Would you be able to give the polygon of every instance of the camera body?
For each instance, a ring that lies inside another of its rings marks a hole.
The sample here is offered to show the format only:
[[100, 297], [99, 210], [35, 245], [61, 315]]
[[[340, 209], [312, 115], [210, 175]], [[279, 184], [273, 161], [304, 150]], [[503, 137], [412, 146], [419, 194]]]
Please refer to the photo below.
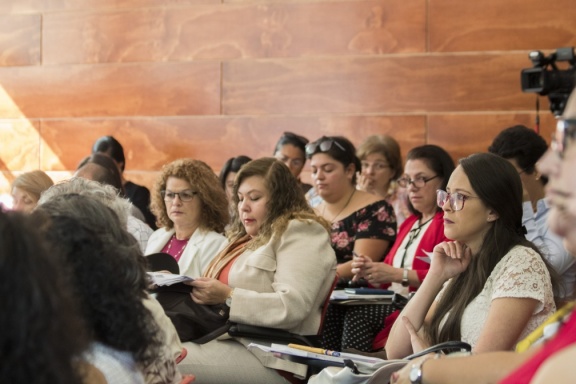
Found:
[[[548, 56], [539, 51], [534, 51], [530, 52], [529, 57], [533, 64], [533, 68], [522, 69], [521, 74], [521, 81], [522, 91], [526, 93], [536, 93], [543, 96], [548, 96], [550, 103], [550, 108], [554, 115], [558, 116], [562, 114], [569, 96], [574, 88], [576, 76], [576, 60], [573, 47], [558, 48], [556, 51]], [[569, 66], [567, 69], [559, 69], [556, 64], [558, 62], [567, 62]]]

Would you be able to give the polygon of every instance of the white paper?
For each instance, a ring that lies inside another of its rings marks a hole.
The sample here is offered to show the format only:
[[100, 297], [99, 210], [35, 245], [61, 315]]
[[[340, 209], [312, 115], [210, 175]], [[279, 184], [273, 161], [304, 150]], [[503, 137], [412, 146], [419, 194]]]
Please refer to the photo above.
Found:
[[147, 272], [150, 277], [152, 284], [159, 286], [167, 286], [182, 282], [193, 281], [194, 279], [188, 276], [172, 274], [160, 272]]

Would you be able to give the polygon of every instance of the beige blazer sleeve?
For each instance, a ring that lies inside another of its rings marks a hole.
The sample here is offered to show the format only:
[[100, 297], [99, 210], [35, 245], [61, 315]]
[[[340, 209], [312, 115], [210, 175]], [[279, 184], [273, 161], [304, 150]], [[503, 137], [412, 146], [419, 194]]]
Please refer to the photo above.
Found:
[[235, 322], [282, 329], [301, 334], [316, 334], [320, 324], [321, 308], [334, 280], [336, 268], [336, 258], [330, 243], [328, 231], [315, 221], [292, 220], [282, 235], [271, 239], [269, 243], [253, 251], [246, 251], [237, 259], [230, 271], [229, 284], [235, 289], [230, 312], [230, 320]]

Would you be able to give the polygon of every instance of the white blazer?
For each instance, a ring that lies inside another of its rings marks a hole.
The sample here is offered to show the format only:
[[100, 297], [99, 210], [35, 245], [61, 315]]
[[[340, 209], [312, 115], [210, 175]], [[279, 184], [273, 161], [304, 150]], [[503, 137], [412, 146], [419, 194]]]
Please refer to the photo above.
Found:
[[[196, 278], [200, 277], [210, 262], [227, 243], [226, 237], [216, 232], [197, 229], [191, 237], [178, 262], [180, 274]], [[160, 252], [171, 238], [174, 233], [174, 229], [168, 231], [164, 228], [160, 228], [151, 235], [148, 241], [145, 253], [147, 255]]]

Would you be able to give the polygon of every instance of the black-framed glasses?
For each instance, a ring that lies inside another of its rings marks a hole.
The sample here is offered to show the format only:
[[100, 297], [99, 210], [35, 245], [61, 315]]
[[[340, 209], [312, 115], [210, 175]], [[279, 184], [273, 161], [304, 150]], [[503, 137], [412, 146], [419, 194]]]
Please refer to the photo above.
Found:
[[572, 139], [576, 137], [576, 119], [561, 119], [557, 121], [556, 131], [552, 134], [551, 146], [552, 150], [558, 153], [562, 158], [565, 151], [568, 143], [568, 139]]
[[449, 193], [443, 190], [438, 189], [436, 192], [437, 194], [437, 204], [441, 209], [448, 200], [450, 207], [453, 211], [459, 211], [463, 209], [465, 201], [471, 198], [478, 198], [477, 196], [473, 196], [465, 195], [455, 192], [453, 193]]
[[346, 149], [339, 143], [336, 140], [323, 137], [318, 140], [312, 143], [306, 144], [306, 152], [307, 156], [312, 156], [318, 148], [321, 152], [325, 152], [331, 149], [333, 145], [339, 148], [341, 151], [346, 152]]
[[162, 190], [161, 195], [165, 201], [173, 201], [176, 197], [177, 196], [182, 202], [186, 202], [191, 201], [196, 194], [197, 194], [197, 192], [186, 190], [179, 192], [175, 192]]
[[407, 187], [411, 184], [415, 186], [417, 188], [421, 188], [425, 186], [427, 182], [434, 179], [439, 177], [440, 176], [436, 175], [435, 176], [427, 178], [421, 176], [413, 179], [411, 179], [407, 177], [403, 177], [397, 180], [398, 185], [402, 187]]

